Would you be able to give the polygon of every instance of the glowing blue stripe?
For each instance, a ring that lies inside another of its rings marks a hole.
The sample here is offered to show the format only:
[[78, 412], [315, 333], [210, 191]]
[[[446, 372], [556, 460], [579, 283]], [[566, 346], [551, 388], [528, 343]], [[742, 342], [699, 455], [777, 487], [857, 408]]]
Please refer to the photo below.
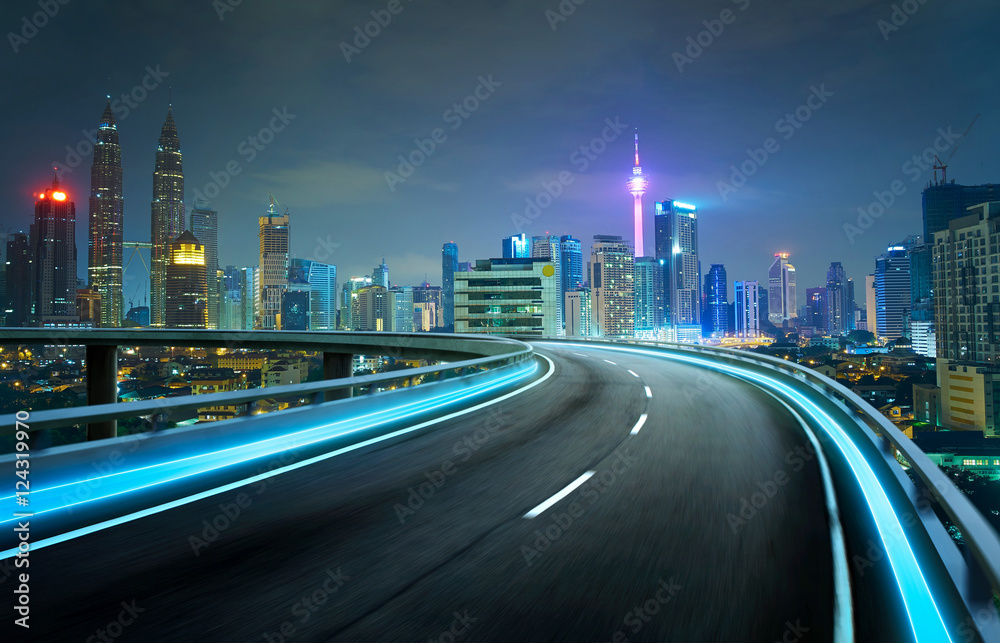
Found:
[[[542, 356], [549, 364], [549, 368], [545, 375], [519, 389], [473, 406], [424, 422], [313, 457], [307, 460], [257, 475], [126, 515], [77, 529], [29, 544], [32, 551], [71, 540], [203, 499], [282, 474], [346, 453], [430, 426], [457, 417], [482, 409], [525, 392], [539, 385], [549, 379], [555, 371], [554, 363], [546, 357]], [[13, 548], [0, 552], [0, 561], [17, 555], [18, 548]], [[537, 365], [533, 364], [522, 376], [529, 376], [537, 371]]]
[[[104, 475], [95, 476], [34, 490], [32, 495], [76, 485], [108, 480], [120, 476], [166, 467], [189, 461], [208, 460], [225, 453], [240, 450], [253, 452], [248, 457], [227, 461], [232, 464], [279, 453], [291, 447], [287, 444], [309, 433], [320, 433], [337, 426], [356, 424], [369, 418], [380, 417], [382, 421], [334, 433], [327, 432], [309, 442], [294, 442], [294, 447], [304, 446], [325, 440], [350, 434], [403, 418], [416, 412], [425, 410], [470, 397], [477, 393], [493, 389], [525, 376], [530, 373], [520, 372], [500, 379], [478, 384], [465, 390], [448, 392], [431, 398], [403, 404], [388, 410], [384, 409], [287, 434], [279, 435], [258, 441], [153, 464]], [[277, 442], [282, 442], [279, 449], [265, 450]], [[210, 471], [224, 465], [207, 467], [204, 471]], [[17, 496], [0, 497], [0, 500], [10, 500]]]
[[[942, 616], [900, 522], [874, 471], [851, 439], [828, 414], [802, 394], [779, 380], [731, 365], [721, 365], [708, 359], [647, 350], [614, 346], [601, 346], [600, 350], [611, 350], [636, 353], [689, 363], [712, 370], [736, 373], [741, 377], [785, 394], [801, 405], [808, 415], [812, 416], [837, 445], [858, 481], [873, 516], [885, 551], [892, 567], [916, 641], [940, 642], [952, 640]], [[596, 348], [591, 345], [569, 344], [581, 348]]]
[[[538, 368], [534, 365], [528, 369], [459, 391], [445, 393], [426, 400], [406, 403], [391, 409], [386, 409], [284, 435], [276, 436], [269, 439], [164, 462], [129, 470], [31, 491], [31, 507], [35, 517], [40, 515], [110, 498], [203, 474], [244, 462], [277, 454], [292, 448], [299, 448], [362, 431], [370, 430], [383, 424], [393, 422], [442, 405], [470, 398], [506, 385], [512, 381], [528, 376]], [[134, 479], [140, 471], [148, 475], [157, 469], [163, 469], [159, 475], [170, 475], [170, 471], [185, 471], [183, 475], [157, 478], [154, 473], [151, 481], [119, 479], [122, 485], [132, 485], [103, 495], [84, 499], [64, 505], [38, 509], [46, 503], [45, 493], [54, 494], [56, 490], [67, 486], [109, 479], [130, 474]], [[293, 440], [294, 436], [319, 433], [326, 429], [346, 424], [357, 424], [369, 418], [382, 416], [381, 421], [369, 423], [348, 430], [322, 434], [306, 442]], [[181, 467], [177, 465], [192, 460], [205, 460], [201, 467]], [[17, 517], [1, 521], [0, 524], [17, 522]]]

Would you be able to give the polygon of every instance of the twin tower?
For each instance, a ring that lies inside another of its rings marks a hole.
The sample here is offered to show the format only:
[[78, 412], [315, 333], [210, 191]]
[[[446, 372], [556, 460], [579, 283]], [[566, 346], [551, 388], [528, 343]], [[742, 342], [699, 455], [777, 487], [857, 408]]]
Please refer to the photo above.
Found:
[[[89, 205], [88, 280], [90, 287], [101, 294], [101, 327], [120, 327], [123, 317], [123, 178], [119, 135], [110, 99], [100, 120], [94, 148]], [[166, 322], [166, 271], [170, 242], [184, 232], [184, 183], [181, 152], [177, 128], [172, 116], [170, 107], [162, 128], [156, 153], [151, 210], [150, 323], [152, 327], [164, 327]]]

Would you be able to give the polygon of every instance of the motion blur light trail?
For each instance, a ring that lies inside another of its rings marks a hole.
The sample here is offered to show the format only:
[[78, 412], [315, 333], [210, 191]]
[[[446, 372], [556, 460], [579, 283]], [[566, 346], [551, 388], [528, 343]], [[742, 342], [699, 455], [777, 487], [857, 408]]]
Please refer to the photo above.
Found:
[[[438, 409], [442, 410], [489, 395], [516, 382], [533, 376], [539, 370], [536, 361], [516, 367], [514, 373], [500, 375], [461, 390], [447, 392], [416, 401], [385, 407], [376, 412], [365, 412], [359, 415], [246, 443], [234, 442], [234, 436], [227, 436], [225, 447], [199, 454], [206, 444], [193, 440], [184, 443], [187, 454], [166, 460], [152, 462], [143, 466], [103, 476], [80, 476], [80, 472], [58, 471], [60, 480], [42, 484], [30, 494], [33, 523], [46, 513], [68, 511], [72, 507], [112, 502], [122, 494], [132, 494], [197, 476], [210, 474], [231, 466], [276, 455], [286, 451], [347, 437], [357, 438], [358, 442], [264, 473], [236, 481], [120, 517], [90, 525], [32, 543], [30, 548], [37, 549], [147, 516], [268, 478], [461, 415], [474, 411], [530, 389], [552, 376], [554, 368], [550, 360], [549, 370], [542, 378], [500, 397], [383, 435], [376, 435], [379, 427]], [[61, 490], [69, 486], [100, 479], [102, 496], [60, 504]], [[0, 560], [14, 556], [17, 548], [0, 551]], [[27, 509], [14, 509], [14, 495], [0, 499], [14, 511]], [[34, 468], [36, 481], [44, 468]], [[89, 468], [92, 463], [88, 460], [79, 466]], [[16, 522], [16, 518], [0, 524]], [[391, 402], [391, 393], [385, 399]]]
[[[891, 565], [903, 600], [915, 639], [918, 643], [952, 641], [942, 615], [896, 513], [876, 474], [855, 443], [834, 419], [802, 393], [775, 378], [729, 365], [720, 364], [708, 359], [619, 346], [601, 346], [600, 349], [639, 354], [678, 361], [729, 374], [754, 383], [764, 389], [777, 393], [794, 402], [800, 410], [817, 423], [835, 443], [854, 473], [874, 518], [883, 546]], [[594, 345], [580, 344], [555, 344], [594, 349]]]

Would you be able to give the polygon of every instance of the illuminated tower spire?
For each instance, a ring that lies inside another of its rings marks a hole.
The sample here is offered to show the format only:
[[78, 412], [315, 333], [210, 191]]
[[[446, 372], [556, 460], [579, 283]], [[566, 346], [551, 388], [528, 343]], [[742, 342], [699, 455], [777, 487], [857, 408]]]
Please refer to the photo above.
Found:
[[636, 257], [644, 256], [643, 239], [642, 198], [648, 187], [648, 182], [642, 171], [640, 164], [638, 146], [638, 133], [636, 129], [635, 138], [635, 164], [632, 171], [632, 175], [627, 184], [629, 191], [634, 196], [634, 222], [635, 254]]
[[185, 212], [183, 200], [184, 183], [179, 139], [176, 125], [172, 116], [172, 107], [168, 106], [168, 113], [162, 127], [157, 149], [153, 181], [153, 191], [151, 229], [151, 291], [150, 322], [153, 327], [165, 327], [167, 302], [166, 289], [166, 278], [171, 242], [184, 232], [184, 216]]
[[123, 317], [122, 307], [123, 251], [123, 183], [121, 152], [118, 132], [109, 95], [106, 108], [102, 114], [97, 132], [91, 171], [91, 189], [89, 201], [88, 260], [88, 279], [90, 287], [101, 294], [100, 327], [119, 327]]

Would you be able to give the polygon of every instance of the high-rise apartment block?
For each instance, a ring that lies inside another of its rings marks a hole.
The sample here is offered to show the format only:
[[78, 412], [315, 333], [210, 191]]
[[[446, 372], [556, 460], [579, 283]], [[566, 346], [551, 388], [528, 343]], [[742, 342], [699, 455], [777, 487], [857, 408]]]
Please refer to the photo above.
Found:
[[632, 337], [635, 329], [635, 260], [631, 243], [620, 236], [594, 235], [589, 266], [589, 282], [591, 286], [592, 307], [591, 332], [595, 337], [622, 338]]
[[118, 327], [123, 319], [123, 227], [124, 223], [122, 158], [118, 131], [109, 100], [98, 127], [91, 170], [91, 191], [89, 201], [88, 255], [88, 279], [90, 287], [101, 294], [101, 327]]

